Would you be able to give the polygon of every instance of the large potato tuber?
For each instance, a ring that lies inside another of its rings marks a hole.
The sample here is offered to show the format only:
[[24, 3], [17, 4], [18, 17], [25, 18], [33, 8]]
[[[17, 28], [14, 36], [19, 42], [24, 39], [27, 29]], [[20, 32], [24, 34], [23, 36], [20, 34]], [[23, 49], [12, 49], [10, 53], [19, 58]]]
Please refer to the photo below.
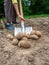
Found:
[[24, 37], [28, 37], [29, 36], [25, 33], [21, 33], [19, 32], [15, 37], [19, 40], [20, 40]]
[[21, 40], [18, 44], [19, 47], [28, 48], [30, 48], [31, 44], [31, 42], [27, 40]]

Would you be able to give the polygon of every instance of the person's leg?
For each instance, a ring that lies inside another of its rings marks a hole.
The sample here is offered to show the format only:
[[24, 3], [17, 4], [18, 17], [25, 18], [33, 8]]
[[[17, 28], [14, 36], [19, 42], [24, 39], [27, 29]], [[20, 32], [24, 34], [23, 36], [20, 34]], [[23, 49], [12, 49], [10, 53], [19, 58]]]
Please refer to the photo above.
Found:
[[4, 0], [4, 6], [5, 16], [8, 23], [15, 22], [16, 20], [16, 14], [14, 8], [12, 4], [12, 0]]
[[13, 7], [12, 2], [11, 0], [4, 0], [4, 6], [5, 16], [7, 21], [5, 25], [6, 28], [10, 30], [13, 30], [14, 28], [12, 24], [11, 23], [11, 22], [15, 22], [16, 20], [16, 16], [15, 11]]
[[14, 7], [11, 1], [12, 10], [12, 14], [11, 15], [12, 19], [12, 23], [14, 24], [18, 24], [20, 23], [16, 21], [16, 12]]

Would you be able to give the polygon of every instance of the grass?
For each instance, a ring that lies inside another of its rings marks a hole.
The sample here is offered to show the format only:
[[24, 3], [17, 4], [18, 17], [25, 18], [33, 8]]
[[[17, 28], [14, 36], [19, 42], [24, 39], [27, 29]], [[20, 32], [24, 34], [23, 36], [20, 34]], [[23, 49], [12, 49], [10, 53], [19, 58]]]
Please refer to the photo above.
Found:
[[42, 17], [49, 17], [49, 14], [38, 14], [40, 15], [36, 14], [38, 15], [25, 15], [24, 18], [31, 18]]
[[5, 16], [4, 18], [0, 18], [0, 20], [5, 20]]
[[[42, 17], [49, 17], [49, 14], [37, 14], [35, 15], [24, 15], [24, 18], [31, 18]], [[3, 19], [1, 20], [5, 20], [5, 18], [0, 18], [0, 20]]]

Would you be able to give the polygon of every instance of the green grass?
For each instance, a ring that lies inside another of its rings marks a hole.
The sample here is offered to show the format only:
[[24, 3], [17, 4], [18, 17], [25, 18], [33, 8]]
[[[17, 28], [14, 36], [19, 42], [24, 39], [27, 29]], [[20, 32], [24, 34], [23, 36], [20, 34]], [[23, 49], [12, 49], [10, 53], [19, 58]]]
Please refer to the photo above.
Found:
[[0, 20], [3, 19], [1, 20], [5, 20], [5, 18], [0, 18]]
[[38, 15], [25, 15], [24, 18], [31, 18], [42, 17], [49, 17], [49, 14], [40, 14]]

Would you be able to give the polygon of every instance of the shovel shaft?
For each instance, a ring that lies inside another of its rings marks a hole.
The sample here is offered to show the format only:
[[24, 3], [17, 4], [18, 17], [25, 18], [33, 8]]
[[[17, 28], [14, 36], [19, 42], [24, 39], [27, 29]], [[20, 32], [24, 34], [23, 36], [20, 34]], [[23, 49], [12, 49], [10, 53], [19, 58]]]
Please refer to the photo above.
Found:
[[20, 12], [20, 13], [23, 18], [23, 14], [22, 5], [21, 0], [19, 0]]
[[[19, 0], [20, 9], [20, 13], [23, 18], [23, 14], [22, 5], [21, 0]], [[22, 32], [24, 33], [25, 31], [24, 21], [21, 21]]]

